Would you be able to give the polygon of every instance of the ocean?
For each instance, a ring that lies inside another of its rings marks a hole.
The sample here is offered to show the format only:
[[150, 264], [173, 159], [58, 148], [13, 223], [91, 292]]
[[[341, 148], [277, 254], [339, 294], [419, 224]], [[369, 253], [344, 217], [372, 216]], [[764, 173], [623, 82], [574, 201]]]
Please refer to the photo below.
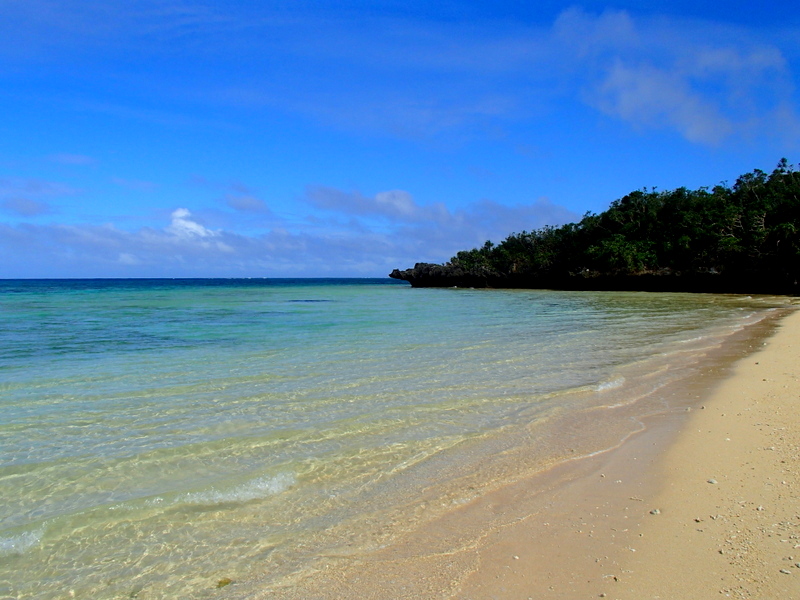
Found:
[[213, 280], [0, 280], [0, 598], [238, 598], [254, 591], [285, 591], [339, 557], [364, 555], [493, 489], [558, 463], [613, 447], [641, 427], [641, 415], [689, 406], [697, 400], [664, 392], [707, 368], [715, 350], [731, 338], [786, 308], [780, 298], [726, 295], [445, 289], [415, 289], [389, 279], [217, 279]]

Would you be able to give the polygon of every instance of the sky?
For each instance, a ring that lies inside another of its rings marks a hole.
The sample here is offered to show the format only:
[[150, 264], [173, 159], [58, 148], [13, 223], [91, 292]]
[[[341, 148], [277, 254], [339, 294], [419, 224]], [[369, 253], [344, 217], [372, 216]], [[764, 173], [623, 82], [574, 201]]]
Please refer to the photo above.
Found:
[[791, 4], [673, 0], [568, 3], [559, 1], [279, 0], [0, 0], [0, 278], [145, 277], [382, 277], [418, 262], [447, 262], [457, 251], [500, 241], [513, 233], [576, 221], [634, 190], [712, 187], [757, 168], [770, 172], [782, 157], [800, 163], [800, 10]]

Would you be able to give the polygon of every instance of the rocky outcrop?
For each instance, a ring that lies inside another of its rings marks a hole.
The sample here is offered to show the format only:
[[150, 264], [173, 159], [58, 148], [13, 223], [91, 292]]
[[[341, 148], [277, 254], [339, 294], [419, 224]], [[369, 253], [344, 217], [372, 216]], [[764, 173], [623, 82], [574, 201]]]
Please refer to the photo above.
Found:
[[463, 268], [450, 265], [445, 265], [426, 263], [416, 263], [413, 268], [404, 270], [395, 269], [390, 273], [389, 277], [409, 282], [414, 287], [496, 287], [496, 277], [492, 277], [491, 274], [479, 274], [467, 272]]
[[505, 274], [487, 271], [476, 273], [448, 264], [417, 263], [413, 268], [403, 270], [395, 269], [388, 275], [392, 278], [405, 281], [418, 288], [434, 287], [485, 288], [632, 291], [778, 294], [799, 295], [800, 286], [796, 280], [771, 274], [742, 274], [724, 275], [714, 272], [678, 273], [667, 270], [632, 275], [607, 274], [590, 271], [560, 275], [546, 274]]

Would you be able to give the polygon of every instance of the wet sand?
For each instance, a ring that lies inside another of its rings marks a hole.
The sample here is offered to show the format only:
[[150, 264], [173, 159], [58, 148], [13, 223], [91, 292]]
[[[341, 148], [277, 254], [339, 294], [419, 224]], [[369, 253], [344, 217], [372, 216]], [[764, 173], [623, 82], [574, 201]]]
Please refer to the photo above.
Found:
[[747, 337], [737, 347], [729, 348], [730, 359], [675, 391], [671, 409], [643, 418], [643, 428], [616, 448], [587, 458], [569, 461], [546, 472], [497, 489], [370, 554], [332, 557], [323, 571], [280, 591], [272, 589], [269, 598], [332, 598], [501, 600], [611, 598], [619, 600], [729, 598], [766, 599], [800, 597], [800, 422], [800, 311], [785, 316], [769, 338]]

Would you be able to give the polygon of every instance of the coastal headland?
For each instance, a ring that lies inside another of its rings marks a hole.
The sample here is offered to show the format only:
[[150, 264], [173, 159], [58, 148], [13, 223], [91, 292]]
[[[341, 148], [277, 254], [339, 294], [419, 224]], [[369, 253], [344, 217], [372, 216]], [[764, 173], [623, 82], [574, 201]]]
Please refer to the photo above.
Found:
[[726, 361], [675, 391], [689, 399], [691, 407], [654, 414], [644, 419], [643, 428], [616, 447], [605, 452], [562, 463], [545, 472], [503, 486], [368, 555], [340, 556], [330, 567], [288, 589], [270, 591], [269, 598], [429, 598], [479, 600], [613, 598], [618, 600], [728, 598], [757, 600], [800, 597], [800, 430], [797, 406], [800, 401], [800, 312], [791, 312], [725, 348]]
[[487, 240], [482, 247], [460, 251], [444, 264], [417, 262], [413, 268], [392, 270], [390, 277], [408, 282], [414, 287], [530, 288], [535, 289], [697, 292], [798, 295], [800, 232], [798, 205], [800, 201], [800, 173], [783, 158], [770, 175], [758, 169], [740, 176], [732, 187], [720, 185], [692, 190], [683, 187], [668, 191], [636, 190], [613, 202], [600, 214], [587, 213], [579, 222], [511, 234], [497, 245]]

